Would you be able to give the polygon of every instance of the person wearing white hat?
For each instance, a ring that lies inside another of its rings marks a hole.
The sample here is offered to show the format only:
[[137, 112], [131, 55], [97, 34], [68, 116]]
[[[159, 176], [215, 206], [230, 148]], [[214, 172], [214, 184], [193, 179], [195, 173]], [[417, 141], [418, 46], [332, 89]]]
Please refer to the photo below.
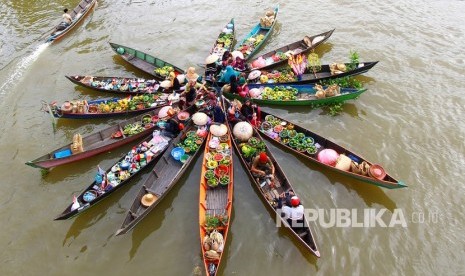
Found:
[[205, 79], [206, 81], [211, 83], [215, 82], [217, 76], [221, 69], [217, 62], [219, 60], [219, 56], [215, 54], [212, 54], [208, 56], [205, 61], [206, 65], [205, 72]]

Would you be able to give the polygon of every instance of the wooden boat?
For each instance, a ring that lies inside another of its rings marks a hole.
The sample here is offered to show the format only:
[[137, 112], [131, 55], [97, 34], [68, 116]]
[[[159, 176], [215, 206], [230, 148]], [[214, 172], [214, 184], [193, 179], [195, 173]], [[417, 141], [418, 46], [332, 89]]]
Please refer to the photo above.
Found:
[[[280, 223], [285, 226], [294, 237], [315, 256], [320, 257], [320, 253], [317, 246], [315, 239], [308, 222], [308, 218], [304, 215], [304, 227], [291, 227], [285, 218], [281, 217], [281, 211], [278, 209], [276, 204], [279, 197], [282, 193], [292, 191], [297, 195], [284, 172], [268, 148], [256, 129], [254, 127], [253, 132], [253, 138], [249, 139], [250, 142], [242, 142], [231, 135], [234, 147], [243, 165], [253, 184], [266, 206], [272, 214], [272, 218], [280, 218]], [[272, 162], [275, 168], [274, 180], [271, 185], [265, 181], [259, 184], [259, 179], [253, 176], [251, 169], [253, 158], [261, 152], [266, 152], [267, 156]], [[255, 149], [254, 155], [249, 156], [241, 149], [245, 145]], [[226, 101], [226, 107], [230, 107]], [[251, 139], [254, 139], [253, 144]]]
[[[302, 76], [300, 80], [293, 74], [288, 74], [293, 71], [288, 66], [283, 69], [279, 70], [268, 71], [264, 70], [260, 70], [260, 78], [253, 80], [249, 80], [250, 83], [260, 83], [260, 79], [262, 75], [267, 77], [269, 83], [278, 83], [283, 85], [296, 84], [302, 84], [315, 83], [326, 80], [358, 75], [366, 72], [375, 66], [379, 62], [377, 61], [373, 62], [369, 62], [359, 63], [355, 65], [355, 69], [351, 70], [348, 70], [345, 72], [337, 74], [331, 74], [331, 70], [330, 65], [322, 65], [320, 70], [315, 73], [308, 71], [308, 68]], [[349, 68], [350, 64], [345, 62], [345, 67]], [[283, 74], [286, 77], [282, 77]]]
[[[334, 96], [322, 98], [318, 98], [315, 96], [316, 90], [314, 84], [285, 85], [275, 84], [249, 84], [249, 89], [258, 88], [261, 92], [261, 98], [251, 98], [251, 101], [260, 105], [273, 105], [296, 106], [318, 106], [339, 103], [356, 98], [366, 91], [366, 89], [344, 88], [340, 88], [340, 94]], [[223, 92], [223, 95], [229, 99], [237, 99], [241, 101], [245, 101], [245, 98], [235, 93]], [[325, 89], [328, 87], [322, 87]]]
[[235, 30], [234, 25], [235, 27], [234, 19], [231, 19], [225, 26], [222, 30], [214, 44], [214, 45], [210, 51], [210, 54], [215, 54], [221, 59], [225, 51], [232, 51], [234, 45], [235, 35]]
[[[48, 169], [58, 166], [82, 160], [96, 155], [100, 153], [106, 152], [145, 137], [151, 133], [154, 129], [158, 120], [158, 113], [162, 106], [160, 106], [155, 109], [143, 115], [133, 117], [102, 130], [88, 135], [82, 138], [83, 152], [72, 152], [73, 143], [62, 146], [31, 161], [26, 162], [27, 165], [37, 168]], [[148, 117], [154, 118], [151, 122], [145, 123], [141, 120]], [[132, 131], [132, 129], [136, 130], [140, 130], [140, 132]], [[126, 135], [124, 129], [127, 129]]]
[[161, 81], [167, 79], [169, 76], [170, 71], [173, 71], [176, 75], [184, 73], [184, 70], [170, 63], [164, 61], [160, 59], [153, 56], [132, 48], [114, 43], [110, 43], [112, 49], [126, 61], [135, 67], [155, 77], [156, 79]]
[[[367, 168], [374, 165], [359, 155], [309, 130], [289, 122], [277, 116], [261, 111], [261, 116], [259, 119], [262, 123], [259, 129], [260, 135], [281, 146], [287, 150], [331, 170], [356, 179], [372, 184], [390, 189], [394, 189], [408, 187], [401, 181], [397, 180], [388, 173], [381, 179], [370, 176], [370, 170]], [[343, 154], [352, 161], [349, 170], [344, 170], [334, 166], [328, 165], [319, 161], [317, 157], [318, 153], [324, 149], [331, 149], [337, 152], [340, 156]], [[294, 140], [289, 137], [289, 129], [294, 130], [291, 137], [301, 137], [302, 139], [296, 138], [299, 142], [290, 142]], [[276, 127], [277, 125], [286, 126], [287, 133], [282, 134], [284, 127]], [[305, 139], [305, 144], [302, 140]], [[376, 164], [375, 166], [380, 166]]]
[[[142, 95], [125, 99], [115, 98], [108, 98], [89, 101], [82, 100], [70, 101], [64, 103], [59, 107], [55, 102], [50, 104], [50, 109], [54, 117], [72, 119], [89, 119], [113, 117], [131, 115], [135, 115], [148, 112], [155, 109], [161, 105], [165, 105], [169, 102], [158, 95]], [[48, 108], [43, 108], [46, 112], [50, 112]]]
[[81, 213], [98, 203], [122, 187], [128, 185], [131, 181], [131, 179], [149, 165], [157, 162], [167, 148], [170, 144], [172, 140], [167, 141], [166, 137], [159, 135], [158, 136], [150, 135], [141, 143], [136, 146], [110, 168], [105, 171], [100, 172], [100, 167], [93, 183], [84, 190], [79, 196], [74, 198], [73, 202], [59, 215], [54, 220], [61, 220], [68, 219]]
[[[306, 36], [302, 39], [295, 42], [290, 43], [286, 45], [264, 54], [260, 56], [260, 57], [250, 61], [246, 66], [251, 70], [260, 70], [278, 66], [283, 64], [287, 62], [290, 55], [295, 55], [301, 53], [306, 53], [314, 49], [318, 46], [325, 42], [331, 36], [335, 29], [329, 31], [315, 35], [311, 36]], [[254, 62], [261, 58], [266, 62], [266, 66], [255, 66]]]
[[90, 76], [83, 76], [77, 75], [75, 76], [64, 76], [69, 80], [75, 84], [83, 87], [101, 92], [105, 92], [119, 94], [127, 95], [150, 94], [155, 93], [159, 90], [160, 86], [158, 80], [148, 80], [141, 78], [112, 77]]
[[[199, 209], [199, 218], [200, 240], [202, 253], [206, 274], [211, 276], [216, 275], [222, 261], [223, 253], [225, 250], [230, 223], [233, 199], [233, 185], [234, 181], [233, 174], [232, 154], [231, 141], [228, 128], [227, 134], [221, 137], [216, 137], [211, 133], [212, 125], [207, 138], [202, 166], [200, 184]], [[229, 160], [227, 164], [222, 164], [214, 159], [221, 155]], [[217, 139], [222, 139], [223, 143], [216, 143]], [[218, 181], [217, 175], [223, 175]], [[213, 170], [215, 163], [219, 165]]]
[[[272, 25], [269, 27], [262, 27], [260, 22], [252, 28], [252, 29], [244, 38], [237, 46], [236, 44], [235, 50], [242, 52], [246, 61], [247, 61], [262, 47], [264, 43], [269, 37], [276, 23], [276, 18], [278, 14], [279, 10], [279, 5], [274, 8], [274, 17]], [[261, 41], [256, 44], [257, 37]]]
[[47, 38], [46, 42], [52, 42], [57, 41], [63, 37], [80, 22], [81, 22], [94, 6], [96, 4], [97, 0], [83, 0], [71, 11], [70, 16], [71, 16], [73, 20], [70, 25], [66, 26], [64, 29], [57, 31], [58, 28], [62, 26], [61, 23], [55, 27], [55, 29], [53, 33]]
[[[201, 151], [201, 149], [204, 144], [205, 139], [195, 134], [197, 128], [196, 126], [191, 125], [190, 127], [186, 127], [183, 134], [174, 139], [172, 143], [165, 152], [143, 183], [141, 188], [134, 200], [119, 230], [117, 230], [116, 235], [124, 234], [128, 232], [133, 228], [154, 209], [158, 204], [178, 182], [182, 176], [189, 167], [194, 159]], [[189, 150], [187, 160], [175, 160], [171, 154], [172, 150], [177, 147], [180, 143], [184, 145], [187, 138], [193, 137], [195, 136], [195, 141], [200, 140], [196, 144], [197, 148], [194, 150]], [[143, 205], [141, 200], [149, 193], [153, 196], [154, 202], [148, 206]]]

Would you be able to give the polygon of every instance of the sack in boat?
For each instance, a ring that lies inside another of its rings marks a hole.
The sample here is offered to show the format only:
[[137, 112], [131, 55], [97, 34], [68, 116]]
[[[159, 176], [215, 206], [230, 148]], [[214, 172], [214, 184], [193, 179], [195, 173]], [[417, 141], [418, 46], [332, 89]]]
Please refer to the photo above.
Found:
[[326, 94], [325, 91], [321, 85], [317, 84], [315, 86], [316, 91], [317, 91], [315, 95], [317, 99], [321, 99], [325, 98]]
[[326, 97], [332, 97], [340, 94], [340, 87], [336, 84], [332, 85], [330, 85], [324, 92]]
[[207, 234], [204, 238], [203, 242], [203, 246], [205, 251], [209, 251], [211, 247], [211, 240], [209, 236]]
[[80, 153], [84, 151], [83, 146], [82, 136], [79, 134], [75, 134], [73, 137], [73, 142], [71, 146], [71, 151], [73, 154]]
[[361, 174], [361, 170], [359, 166], [359, 164], [354, 161], [352, 161], [351, 164], [351, 170], [352, 172], [357, 174]]
[[352, 160], [344, 154], [340, 154], [337, 160], [335, 167], [338, 169], [346, 171], [349, 171], [351, 167], [351, 164]]
[[218, 260], [219, 260], [220, 254], [213, 250], [210, 250], [205, 252], [205, 258], [211, 261]]
[[363, 161], [360, 165], [361, 174], [365, 176], [368, 175], [370, 167], [370, 165], [365, 161]]

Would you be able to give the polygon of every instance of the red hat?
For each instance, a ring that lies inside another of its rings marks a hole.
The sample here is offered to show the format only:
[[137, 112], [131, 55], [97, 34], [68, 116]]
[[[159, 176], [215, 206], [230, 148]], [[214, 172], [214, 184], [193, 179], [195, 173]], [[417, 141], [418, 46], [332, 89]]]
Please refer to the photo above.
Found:
[[179, 130], [183, 130], [185, 126], [184, 125], [183, 123], [179, 123], [178, 126]]
[[293, 196], [291, 199], [291, 201], [290, 201], [292, 206], [295, 207], [299, 206], [300, 202], [300, 200], [297, 196]]
[[266, 163], [268, 160], [268, 158], [265, 152], [261, 152], [259, 156], [259, 161], [263, 163]]

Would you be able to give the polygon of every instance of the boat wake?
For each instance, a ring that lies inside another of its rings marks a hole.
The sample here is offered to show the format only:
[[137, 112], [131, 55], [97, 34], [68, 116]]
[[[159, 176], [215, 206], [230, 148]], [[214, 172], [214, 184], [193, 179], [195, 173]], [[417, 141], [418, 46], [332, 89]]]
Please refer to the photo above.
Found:
[[37, 60], [41, 53], [45, 51], [50, 44], [51, 43], [45, 43], [38, 46], [29, 56], [23, 57], [14, 69], [14, 71], [0, 87], [0, 95], [6, 95], [7, 89], [9, 90], [16, 85], [32, 63]]

